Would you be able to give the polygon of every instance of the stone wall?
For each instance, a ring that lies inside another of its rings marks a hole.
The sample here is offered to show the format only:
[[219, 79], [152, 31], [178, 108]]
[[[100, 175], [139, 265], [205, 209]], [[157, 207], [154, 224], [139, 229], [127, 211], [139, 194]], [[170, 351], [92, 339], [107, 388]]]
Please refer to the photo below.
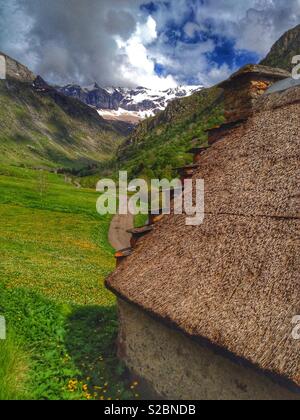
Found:
[[120, 327], [118, 348], [120, 358], [124, 361], [130, 370], [140, 377], [146, 380], [153, 390], [164, 399], [177, 400], [277, 400], [295, 399], [300, 400], [300, 396], [276, 384], [263, 374], [259, 374], [253, 369], [245, 367], [234, 362], [222, 355], [215, 353], [211, 348], [207, 348], [197, 343], [178, 332], [169, 328], [152, 318], [142, 311], [119, 299]]
[[245, 75], [233, 82], [225, 91], [225, 117], [228, 122], [234, 121], [248, 117], [251, 113], [254, 104], [258, 97], [265, 93], [266, 91], [275, 80], [271, 80], [265, 77], [259, 77], [256, 75]]

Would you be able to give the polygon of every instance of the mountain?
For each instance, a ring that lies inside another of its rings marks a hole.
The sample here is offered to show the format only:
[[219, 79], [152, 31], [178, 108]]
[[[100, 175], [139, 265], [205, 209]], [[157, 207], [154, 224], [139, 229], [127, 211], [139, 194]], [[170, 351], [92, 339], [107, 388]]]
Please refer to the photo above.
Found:
[[101, 118], [95, 110], [74, 98], [68, 98], [46, 83], [41, 77], [37, 76], [22, 64], [1, 53], [6, 58], [7, 80], [0, 80], [0, 163], [35, 167], [79, 169], [93, 166], [106, 161], [112, 157], [121, 141], [128, 132], [128, 127], [121, 122], [111, 123]]
[[73, 97], [80, 100], [86, 104], [97, 109], [100, 116], [108, 120], [117, 120], [130, 122], [135, 124], [141, 120], [155, 115], [166, 108], [171, 101], [175, 99], [189, 96], [195, 92], [201, 90], [203, 86], [180, 86], [176, 88], [168, 89], [163, 91], [140, 87], [135, 89], [125, 88], [102, 88], [97, 84], [87, 87], [82, 87], [78, 85], [68, 85], [57, 90], [69, 97]]
[[[191, 161], [191, 156], [185, 152], [194, 144], [199, 145], [207, 141], [205, 130], [223, 122], [224, 108], [222, 90], [216, 86], [208, 89], [202, 89], [185, 98], [177, 99], [170, 103], [164, 111], [153, 117], [141, 122], [132, 133], [119, 148], [117, 158], [119, 168], [128, 170], [130, 177], [144, 176], [146, 178], [166, 177], [170, 178], [175, 175], [174, 168], [183, 166]], [[300, 24], [285, 34], [274, 44], [269, 54], [260, 64], [290, 70], [292, 66], [292, 57], [300, 54]]]
[[171, 102], [164, 111], [153, 117], [145, 120], [140, 123], [133, 132], [119, 148], [117, 158], [119, 168], [127, 170], [130, 178], [142, 176], [148, 179], [155, 178], [172, 178], [175, 174], [174, 169], [192, 161], [192, 156], [186, 153], [188, 149], [194, 145], [206, 144], [207, 137], [205, 130], [223, 122], [223, 99], [222, 90], [217, 87], [212, 87], [195, 93], [188, 97], [177, 99]]
[[300, 55], [300, 24], [294, 28], [288, 31], [276, 42], [267, 56], [260, 64], [272, 67], [278, 67], [286, 70], [291, 71], [294, 65], [292, 63], [292, 58], [297, 55]]
[[5, 58], [6, 68], [6, 74], [7, 78], [26, 83], [31, 83], [36, 79], [36, 75], [24, 65], [13, 59], [0, 51], [0, 56], [4, 57]]

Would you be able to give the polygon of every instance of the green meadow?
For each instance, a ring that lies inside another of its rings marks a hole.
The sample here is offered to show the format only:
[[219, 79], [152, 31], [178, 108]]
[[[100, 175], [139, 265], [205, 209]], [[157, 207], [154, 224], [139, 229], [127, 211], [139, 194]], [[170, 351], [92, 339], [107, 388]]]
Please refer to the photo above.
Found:
[[5, 317], [7, 324], [7, 340], [0, 340], [0, 400], [7, 399], [130, 399], [139, 398], [135, 384], [129, 383], [123, 366], [116, 357], [117, 320], [115, 298], [104, 288], [104, 279], [114, 269], [115, 263], [112, 249], [107, 240], [111, 216], [99, 216], [96, 211], [97, 192], [74, 186], [69, 178], [45, 172], [13, 167], [0, 166], [0, 315]]

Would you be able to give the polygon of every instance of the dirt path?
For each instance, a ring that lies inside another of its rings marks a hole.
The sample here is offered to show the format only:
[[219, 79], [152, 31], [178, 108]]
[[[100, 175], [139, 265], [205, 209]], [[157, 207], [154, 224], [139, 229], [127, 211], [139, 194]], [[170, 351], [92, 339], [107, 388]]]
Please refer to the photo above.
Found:
[[116, 214], [111, 223], [109, 231], [109, 242], [117, 251], [128, 248], [130, 247], [130, 243], [131, 235], [126, 231], [134, 227], [134, 217], [130, 214], [126, 215], [122, 215]]

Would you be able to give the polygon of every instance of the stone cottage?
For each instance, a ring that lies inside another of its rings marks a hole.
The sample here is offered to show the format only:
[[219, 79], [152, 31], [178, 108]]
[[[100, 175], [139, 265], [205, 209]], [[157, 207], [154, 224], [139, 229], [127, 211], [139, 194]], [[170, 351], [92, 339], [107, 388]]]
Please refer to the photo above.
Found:
[[300, 314], [300, 224], [299, 220], [300, 200], [299, 193], [300, 171], [300, 86], [285, 91], [261, 96], [253, 106], [253, 112], [246, 121], [203, 152], [197, 161], [199, 165], [193, 176], [206, 179], [205, 221], [201, 226], [185, 226], [185, 215], [165, 215], [147, 235], [139, 239], [134, 250], [107, 280], [106, 285], [118, 298], [120, 325], [118, 345], [119, 356], [134, 373], [145, 380], [158, 395], [165, 399], [253, 399], [257, 400], [300, 399], [300, 342], [293, 333], [295, 316]]

